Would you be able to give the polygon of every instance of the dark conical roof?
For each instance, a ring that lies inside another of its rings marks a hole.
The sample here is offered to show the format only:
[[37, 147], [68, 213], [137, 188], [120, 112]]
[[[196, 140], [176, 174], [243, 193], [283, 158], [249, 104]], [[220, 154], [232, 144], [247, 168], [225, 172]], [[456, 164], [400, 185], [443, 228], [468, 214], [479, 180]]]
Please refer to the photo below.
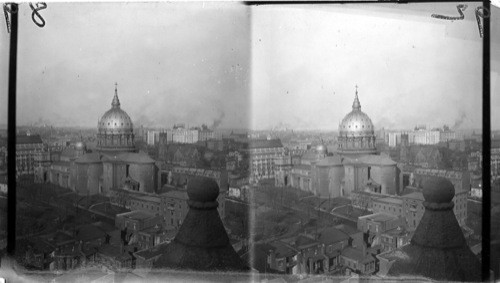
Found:
[[455, 281], [481, 281], [481, 264], [479, 260], [472, 252], [468, 246], [460, 227], [453, 212], [453, 206], [454, 188], [450, 181], [441, 177], [435, 177], [428, 180], [424, 185], [423, 193], [425, 200], [424, 204], [425, 212], [409, 244], [399, 249], [401, 253], [390, 269], [388, 275], [395, 276], [414, 276], [430, 278], [434, 280]]
[[218, 204], [216, 200], [219, 193], [219, 189], [217, 183], [212, 179], [203, 177], [194, 178], [188, 183], [189, 211], [173, 242], [166, 246], [162, 255], [155, 264], [156, 268], [182, 269], [202, 271], [250, 271], [240, 258], [231, 245], [229, 239], [219, 215], [217, 209]]

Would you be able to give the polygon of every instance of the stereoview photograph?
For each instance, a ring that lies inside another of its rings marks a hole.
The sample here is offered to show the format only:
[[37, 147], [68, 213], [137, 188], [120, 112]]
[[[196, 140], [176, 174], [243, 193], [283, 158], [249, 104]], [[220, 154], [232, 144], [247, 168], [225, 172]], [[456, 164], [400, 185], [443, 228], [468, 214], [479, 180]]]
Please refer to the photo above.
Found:
[[[1, 249], [2, 253], [0, 276], [10, 282], [140, 282], [161, 281], [190, 282], [398, 282], [402, 280], [471, 282], [499, 278], [498, 218], [500, 213], [500, 104], [495, 94], [499, 91], [500, 40], [485, 33], [484, 18], [491, 20], [491, 34], [498, 30], [498, 7], [484, 8], [481, 2], [441, 3], [304, 4], [216, 2], [133, 2], [89, 3], [27, 3], [3, 5], [7, 25], [1, 29], [0, 160]], [[15, 141], [15, 164], [7, 164], [8, 120], [9, 59], [13, 51], [9, 38], [17, 34], [16, 108]], [[483, 60], [491, 61], [491, 172], [489, 181], [483, 177]], [[491, 186], [492, 235], [483, 236], [483, 204], [483, 181]], [[10, 189], [16, 191], [14, 225], [7, 226], [7, 198]], [[490, 263], [483, 262], [483, 238], [492, 243]], [[14, 253], [6, 253], [7, 233], [15, 233]], [[491, 59], [483, 56], [485, 35], [491, 37]], [[7, 172], [15, 178], [15, 188], [7, 188]], [[490, 275], [484, 276], [484, 264], [490, 264]]]

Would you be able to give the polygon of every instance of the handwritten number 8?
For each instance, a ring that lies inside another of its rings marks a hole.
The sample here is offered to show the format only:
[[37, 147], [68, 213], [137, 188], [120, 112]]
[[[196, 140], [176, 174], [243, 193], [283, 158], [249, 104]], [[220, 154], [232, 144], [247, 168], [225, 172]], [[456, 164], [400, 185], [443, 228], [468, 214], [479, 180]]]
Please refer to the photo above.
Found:
[[[35, 3], [36, 7], [34, 7], [32, 3], [28, 3], [30, 7], [33, 11], [31, 16], [33, 21], [36, 25], [40, 27], [44, 27], [45, 25], [45, 21], [38, 11], [41, 10], [45, 9], [47, 8], [47, 4], [43, 2], [39, 2], [41, 3]], [[35, 19], [35, 15], [40, 21], [40, 22]]]
[[[40, 15], [39, 11], [47, 8], [47, 4], [43, 2], [42, 2], [34, 4], [36, 5], [34, 5], [30, 2], [29, 5], [32, 10], [32, 19], [35, 24], [40, 27], [44, 27], [45, 25], [45, 21], [41, 15]], [[10, 25], [9, 14], [13, 14], [18, 13], [18, 5], [13, 3], [4, 3], [3, 5], [3, 9], [6, 21], [7, 28], [7, 32], [10, 33]]]

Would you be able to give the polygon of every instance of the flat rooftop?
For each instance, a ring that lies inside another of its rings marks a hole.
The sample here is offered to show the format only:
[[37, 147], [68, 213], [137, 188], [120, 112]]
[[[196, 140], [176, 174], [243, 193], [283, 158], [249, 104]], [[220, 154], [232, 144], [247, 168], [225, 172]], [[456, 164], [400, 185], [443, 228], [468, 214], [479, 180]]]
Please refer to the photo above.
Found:
[[407, 198], [419, 200], [423, 201], [425, 200], [423, 196], [422, 192], [414, 192], [407, 194], [402, 196], [402, 197]]
[[393, 204], [400, 205], [403, 203], [403, 200], [399, 198], [395, 197], [387, 197], [383, 198], [380, 198], [373, 201], [380, 202], [381, 202]]
[[177, 190], [172, 190], [165, 193], [161, 194], [161, 196], [186, 200], [188, 199], [187, 191]]
[[382, 258], [389, 261], [402, 260], [409, 259], [409, 256], [405, 253], [400, 250], [396, 249], [391, 251], [382, 253], [378, 255], [377, 256], [377, 257]]
[[139, 200], [142, 200], [150, 202], [155, 202], [160, 203], [160, 198], [155, 196], [135, 196], [133, 197]]
[[376, 214], [372, 214], [364, 216], [359, 217], [359, 219], [364, 219], [376, 222], [383, 222], [391, 220], [397, 219], [397, 216], [392, 215], [384, 213], [374, 213]]
[[152, 214], [145, 211], [138, 210], [134, 210], [134, 211], [124, 213], [117, 215], [122, 217], [131, 219], [138, 220], [150, 219], [155, 217], [156, 216]]

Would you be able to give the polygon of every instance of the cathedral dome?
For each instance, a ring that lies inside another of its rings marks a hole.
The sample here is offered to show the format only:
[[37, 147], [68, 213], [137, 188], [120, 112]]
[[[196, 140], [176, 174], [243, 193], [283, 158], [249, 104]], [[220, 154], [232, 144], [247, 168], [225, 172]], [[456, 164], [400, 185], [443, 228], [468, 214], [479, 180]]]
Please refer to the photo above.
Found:
[[78, 141], [80, 142], [76, 142], [74, 146], [76, 150], [86, 150], [86, 146], [84, 142], [82, 141]]
[[112, 106], [102, 117], [98, 122], [98, 131], [97, 138], [98, 142], [97, 147], [99, 151], [129, 152], [130, 151], [135, 151], [133, 128], [132, 120], [127, 113], [120, 108], [120, 102], [117, 93], [117, 89], [115, 84], [115, 94], [111, 106]]
[[318, 154], [327, 154], [327, 147], [322, 143], [318, 145], [317, 144], [316, 150]]
[[376, 153], [374, 127], [372, 122], [368, 115], [361, 111], [361, 106], [359, 101], [357, 88], [351, 112], [347, 114], [339, 125], [338, 149], [340, 153], [365, 154], [369, 154]]
[[120, 108], [120, 104], [117, 93], [117, 91], [115, 88], [115, 95], [112, 102], [112, 108], [107, 111], [102, 117], [99, 121], [98, 128], [99, 132], [118, 133], [116, 134], [123, 133], [128, 133], [133, 131], [133, 125], [130, 117], [125, 111]]
[[351, 112], [346, 115], [342, 121], [339, 126], [339, 132], [346, 135], [350, 135], [357, 136], [367, 134], [374, 133], [374, 128], [373, 124], [371, 120], [367, 114], [361, 111], [361, 106], [359, 101], [357, 92], [354, 100]]

